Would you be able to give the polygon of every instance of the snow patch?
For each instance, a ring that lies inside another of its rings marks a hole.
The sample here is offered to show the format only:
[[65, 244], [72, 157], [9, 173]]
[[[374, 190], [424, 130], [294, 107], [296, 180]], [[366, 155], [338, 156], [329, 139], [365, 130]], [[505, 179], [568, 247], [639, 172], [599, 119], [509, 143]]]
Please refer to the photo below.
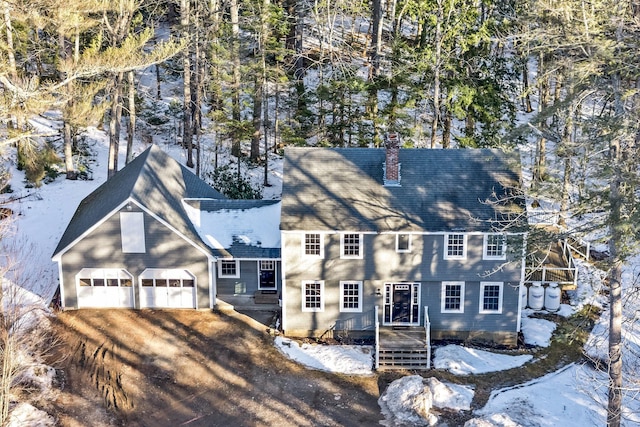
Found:
[[281, 337], [276, 337], [274, 343], [279, 350], [288, 357], [310, 368], [324, 371], [354, 375], [370, 375], [373, 371], [373, 347], [369, 346], [349, 345], [327, 345], [303, 343], [301, 346], [294, 340]]
[[479, 374], [515, 368], [523, 365], [534, 357], [530, 355], [518, 355], [516, 356], [494, 353], [487, 351], [455, 345], [449, 345], [436, 348], [434, 366], [437, 369], [442, 369], [447, 370], [456, 375], [460, 375]]

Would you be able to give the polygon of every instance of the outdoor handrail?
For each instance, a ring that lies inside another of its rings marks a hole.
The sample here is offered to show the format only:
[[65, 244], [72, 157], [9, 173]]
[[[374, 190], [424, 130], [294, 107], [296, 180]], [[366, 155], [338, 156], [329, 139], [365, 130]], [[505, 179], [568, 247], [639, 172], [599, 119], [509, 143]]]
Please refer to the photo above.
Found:
[[377, 304], [375, 307], [375, 369], [377, 370], [379, 367], [379, 348], [380, 350], [379, 341], [379, 307]]
[[425, 333], [427, 349], [427, 369], [430, 369], [431, 350], [430, 339], [430, 321], [428, 311], [428, 306], [424, 306], [424, 321]]

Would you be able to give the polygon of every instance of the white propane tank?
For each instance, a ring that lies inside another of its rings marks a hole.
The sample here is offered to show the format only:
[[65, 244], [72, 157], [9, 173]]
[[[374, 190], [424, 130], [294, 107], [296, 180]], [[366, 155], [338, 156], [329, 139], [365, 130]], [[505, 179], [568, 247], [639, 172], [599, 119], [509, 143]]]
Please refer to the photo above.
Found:
[[524, 310], [527, 306], [527, 295], [528, 297], [527, 286], [523, 284], [522, 283], [521, 290], [521, 308]]
[[560, 299], [561, 291], [557, 283], [551, 282], [546, 290], [545, 295], [544, 305], [546, 310], [551, 311], [558, 311], [560, 307]]
[[530, 309], [537, 310], [541, 310], [544, 306], [544, 289], [542, 286], [541, 282], [533, 282], [529, 289], [528, 296], [528, 305]]

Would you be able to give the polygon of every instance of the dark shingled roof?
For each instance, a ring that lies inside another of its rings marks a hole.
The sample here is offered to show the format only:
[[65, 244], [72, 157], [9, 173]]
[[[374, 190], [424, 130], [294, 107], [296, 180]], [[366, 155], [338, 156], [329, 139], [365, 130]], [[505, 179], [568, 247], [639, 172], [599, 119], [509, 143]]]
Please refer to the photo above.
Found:
[[[491, 231], [504, 226], [507, 219], [523, 217], [525, 202], [521, 192], [520, 162], [518, 152], [507, 153], [494, 149], [399, 149], [400, 186], [383, 186], [383, 165], [385, 161], [385, 149], [371, 148], [285, 148], [281, 230], [335, 230], [380, 232], [391, 231]], [[512, 227], [509, 231], [521, 231], [524, 224], [517, 222], [517, 227]]]
[[127, 165], [85, 198], [81, 202], [54, 252], [54, 256], [66, 248], [79, 237], [130, 197], [168, 223], [189, 239], [198, 244], [205, 250], [209, 249], [200, 238], [193, 225], [187, 216], [182, 203], [183, 198], [213, 198], [224, 199], [224, 196], [204, 182], [188, 169], [156, 146], [152, 145]]

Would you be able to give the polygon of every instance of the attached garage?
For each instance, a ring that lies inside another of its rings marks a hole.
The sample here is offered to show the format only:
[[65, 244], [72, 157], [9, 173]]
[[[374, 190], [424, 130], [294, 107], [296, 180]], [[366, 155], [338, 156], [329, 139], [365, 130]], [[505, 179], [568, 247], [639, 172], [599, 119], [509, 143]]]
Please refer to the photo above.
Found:
[[76, 280], [78, 303], [78, 308], [134, 308], [133, 276], [124, 269], [113, 269], [83, 268], [76, 276]]
[[196, 301], [196, 283], [195, 276], [187, 270], [181, 269], [162, 269], [148, 268], [139, 276], [139, 282], [140, 308], [197, 308]]

